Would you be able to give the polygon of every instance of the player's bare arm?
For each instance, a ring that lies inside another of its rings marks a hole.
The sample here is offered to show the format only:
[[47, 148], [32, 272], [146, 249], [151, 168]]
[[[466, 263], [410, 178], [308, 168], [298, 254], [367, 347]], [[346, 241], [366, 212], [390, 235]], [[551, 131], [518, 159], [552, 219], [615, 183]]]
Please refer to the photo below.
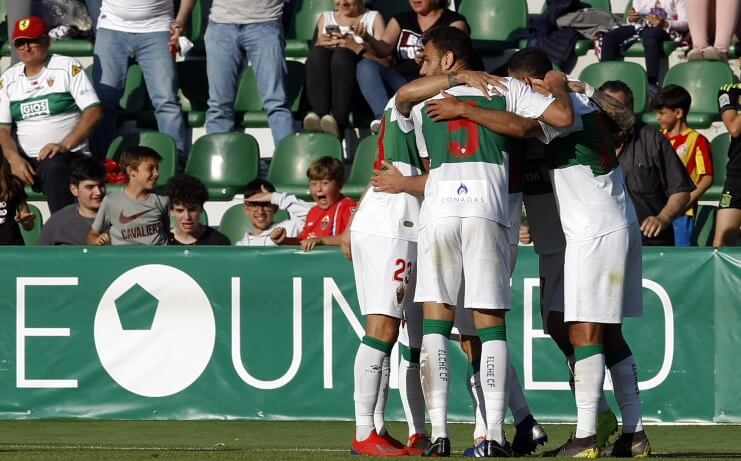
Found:
[[490, 93], [500, 96], [508, 89], [503, 82], [503, 78], [483, 72], [467, 70], [462, 70], [457, 72], [452, 72], [446, 75], [438, 75], [419, 78], [401, 87], [396, 96], [396, 107], [403, 115], [408, 115], [414, 105], [431, 97], [446, 89], [462, 84], [478, 89], [490, 100]]
[[690, 192], [677, 192], [669, 196], [666, 204], [657, 216], [649, 216], [642, 222], [640, 228], [642, 233], [647, 237], [656, 237], [667, 227], [672, 225], [672, 221], [684, 212], [690, 200]]
[[552, 127], [559, 128], [566, 128], [573, 125], [575, 118], [567, 81], [566, 73], [557, 71], [549, 71], [545, 76], [542, 82], [545, 87], [550, 93], [555, 100], [548, 107], [541, 116], [541, 120]]
[[[595, 88], [590, 87], [591, 96], [588, 97], [599, 106], [603, 113], [616, 123], [621, 131], [627, 131], [632, 128], [636, 121], [636, 117], [631, 108], [626, 106], [616, 99]], [[587, 84], [580, 81], [569, 81], [568, 84], [570, 90], [575, 93], [585, 94], [587, 91]]]
[[429, 159], [423, 159], [423, 163], [425, 170], [424, 174], [413, 176], [405, 176], [390, 162], [383, 160], [383, 169], [373, 169], [374, 174], [371, 179], [371, 186], [377, 192], [383, 192], [395, 194], [404, 192], [416, 196], [424, 196], [424, 190], [427, 179], [427, 172], [429, 169]]
[[713, 175], [703, 175], [700, 179], [696, 185], [695, 189], [690, 192], [690, 199], [685, 211], [694, 207], [701, 196], [712, 186], [713, 180]]
[[38, 157], [40, 161], [46, 158], [51, 158], [58, 154], [68, 152], [86, 140], [92, 133], [95, 127], [103, 117], [103, 111], [101, 105], [94, 105], [85, 109], [82, 113], [80, 119], [71, 132], [66, 135], [60, 142], [47, 144], [40, 150]]

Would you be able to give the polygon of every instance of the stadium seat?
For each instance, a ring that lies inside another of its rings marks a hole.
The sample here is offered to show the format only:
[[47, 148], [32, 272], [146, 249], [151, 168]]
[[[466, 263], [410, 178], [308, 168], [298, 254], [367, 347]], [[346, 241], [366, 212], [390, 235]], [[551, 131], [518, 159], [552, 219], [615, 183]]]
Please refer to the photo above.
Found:
[[517, 39], [518, 34], [523, 36], [528, 24], [528, 9], [526, 0], [463, 0], [459, 8], [459, 13], [465, 16], [471, 29], [471, 36], [478, 51], [485, 54], [497, 54], [506, 49], [523, 47]]
[[[612, 12], [612, 8], [610, 0], [582, 0], [581, 2], [592, 8], [598, 9], [609, 12]], [[575, 52], [576, 56], [584, 56], [589, 50], [593, 48], [593, 41], [586, 39], [578, 39], [575, 45]], [[547, 9], [547, 2], [544, 1], [541, 13], [545, 13]]]
[[227, 210], [222, 216], [218, 230], [229, 238], [232, 245], [236, 244], [251, 227], [251, 222], [244, 212], [244, 208], [243, 204], [236, 204], [227, 209]]
[[579, 79], [597, 88], [607, 81], [614, 80], [619, 80], [625, 82], [632, 91], [634, 95], [634, 105], [633, 109], [636, 114], [641, 114], [647, 110], [647, 79], [645, 70], [641, 65], [632, 62], [612, 61], [605, 61], [591, 64], [584, 68], [579, 75]]
[[8, 37], [7, 11], [6, 4], [6, 0], [0, 0], [0, 50], [6, 41], [7, 41]]
[[[53, 39], [50, 48], [50, 53], [54, 53], [66, 56], [75, 57], [92, 57], [94, 49], [92, 41], [88, 39]], [[4, 42], [0, 48], [0, 56], [11, 56], [11, 46], [10, 42]]]
[[716, 206], [698, 205], [691, 242], [693, 246], [705, 247], [712, 246], [715, 228], [715, 218], [717, 210]]
[[34, 227], [30, 230], [26, 230], [21, 226], [19, 225], [24, 241], [26, 246], [32, 246], [36, 245], [40, 236], [41, 230], [43, 226], [43, 218], [41, 212], [37, 207], [32, 204], [28, 204], [30, 211], [34, 213], [35, 217], [34, 223]]
[[[205, 55], [205, 49], [204, 38], [206, 25], [208, 20], [207, 13], [203, 0], [196, 0], [190, 15], [190, 20], [186, 34], [187, 38], [194, 44], [194, 48], [190, 51], [189, 56], [194, 55]], [[179, 8], [180, 2], [176, 0], [174, 10], [177, 14]]]
[[372, 175], [373, 165], [377, 156], [377, 145], [378, 135], [372, 135], [366, 137], [359, 143], [354, 156], [350, 173], [348, 178], [342, 189], [343, 194], [351, 197], [357, 200], [366, 188]]
[[308, 56], [309, 48], [309, 44], [313, 39], [316, 27], [318, 17], [325, 11], [333, 11], [334, 7], [333, 0], [297, 0], [296, 5], [295, 13], [287, 34], [286, 47], [286, 57], [304, 57]]
[[[680, 86], [687, 90], [693, 99], [687, 119], [689, 126], [695, 128], [707, 128], [715, 121], [720, 121], [717, 102], [717, 95], [719, 88], [723, 85], [734, 82], [734, 76], [728, 64], [723, 62], [713, 61], [688, 61], [676, 65], [670, 68], [664, 78], [662, 87], [671, 84]], [[649, 125], [658, 126], [655, 116], [655, 112], [644, 113], [642, 120]]]
[[730, 137], [727, 133], [723, 133], [716, 136], [711, 142], [713, 165], [713, 182], [710, 188], [701, 196], [700, 200], [718, 202], [722, 193], [725, 180], [726, 166], [728, 159], [728, 153], [730, 142]]
[[147, 92], [142, 71], [138, 64], [131, 64], [128, 69], [126, 80], [123, 92], [119, 103], [120, 107], [119, 116], [128, 119], [136, 119], [138, 115], [144, 110], [151, 107], [151, 102]]
[[[630, 57], [643, 57], [645, 54], [642, 42], [638, 41], [631, 45], [628, 49], [622, 52], [623, 56]], [[679, 45], [678, 43], [671, 40], [668, 40], [663, 42], [663, 51], [665, 56], [669, 56]], [[628, 12], [632, 7], [632, 0], [629, 0], [626, 4], [624, 12], [624, 16], [627, 17]]]
[[310, 198], [309, 189], [309, 181], [306, 174], [309, 165], [318, 158], [324, 156], [332, 156], [342, 161], [343, 155], [342, 145], [336, 137], [323, 133], [299, 133], [284, 138], [276, 145], [266, 179], [272, 183], [278, 191], [294, 194], [300, 198], [306, 199]]
[[118, 160], [125, 147], [140, 145], [152, 148], [159, 153], [162, 157], [159, 167], [159, 172], [160, 176], [158, 182], [162, 186], [176, 173], [177, 153], [175, 142], [173, 138], [166, 134], [152, 131], [144, 131], [136, 133], [131, 133], [119, 136], [114, 139], [109, 147], [107, 154], [108, 159]]
[[[251, 67], [247, 67], [242, 74], [234, 103], [234, 110], [237, 114], [236, 125], [246, 128], [257, 128], [268, 127], [268, 121], [267, 114], [264, 110], [255, 79], [254, 72]], [[302, 62], [288, 60], [287, 65], [288, 71], [287, 94], [291, 110], [294, 114], [299, 111], [304, 88], [305, 76], [305, 66]]]
[[207, 186], [209, 193], [209, 200], [231, 200], [235, 194], [240, 193], [247, 183], [257, 177], [258, 173], [260, 156], [258, 143], [253, 136], [243, 133], [234, 132], [230, 133], [209, 134], [201, 137], [193, 144], [186, 166], [185, 172], [198, 178]]

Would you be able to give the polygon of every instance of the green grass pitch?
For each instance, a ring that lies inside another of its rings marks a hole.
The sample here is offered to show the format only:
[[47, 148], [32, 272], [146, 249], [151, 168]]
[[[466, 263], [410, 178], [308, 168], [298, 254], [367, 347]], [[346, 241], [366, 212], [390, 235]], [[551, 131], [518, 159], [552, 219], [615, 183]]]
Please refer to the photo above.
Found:
[[[33, 420], [29, 421], [0, 421], [0, 460], [248, 460], [291, 460], [358, 459], [348, 454], [354, 427], [352, 422], [315, 422], [177, 421], [114, 421]], [[708, 426], [648, 426], [647, 432], [651, 441], [655, 457], [682, 460], [741, 458], [741, 427], [732, 425]], [[454, 457], [460, 457], [462, 452], [471, 442], [472, 424], [451, 424], [451, 434]], [[551, 441], [546, 448], [554, 448], [567, 438], [574, 425], [545, 425]], [[391, 433], [400, 438], [406, 435], [406, 424], [390, 423]], [[506, 429], [511, 439], [514, 432], [511, 426]]]

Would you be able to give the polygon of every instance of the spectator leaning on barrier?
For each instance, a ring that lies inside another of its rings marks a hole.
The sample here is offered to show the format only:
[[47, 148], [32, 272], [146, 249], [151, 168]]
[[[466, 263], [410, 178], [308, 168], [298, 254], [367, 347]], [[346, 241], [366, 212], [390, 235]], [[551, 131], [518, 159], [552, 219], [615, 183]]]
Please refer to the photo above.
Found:
[[[689, 203], [691, 191], [695, 188], [685, 168], [667, 139], [656, 129], [638, 121], [630, 131], [621, 133], [617, 150], [618, 160], [622, 168], [626, 187], [634, 203], [642, 235], [643, 246], [674, 246], [675, 242], [672, 223], [674, 219], [683, 214]], [[621, 81], [607, 81], [599, 89], [628, 107], [633, 107], [633, 94], [629, 87]]]
[[177, 17], [173, 18], [173, 0], [103, 0], [97, 27], [94, 55], [93, 80], [105, 112], [105, 118], [94, 133], [93, 146], [96, 157], [105, 157], [107, 149], [116, 133], [116, 110], [124, 87], [131, 57], [135, 59], [141, 68], [149, 95], [152, 101], [159, 131], [172, 136], [176, 144], [180, 163], [184, 164], [187, 157], [184, 120], [177, 94], [179, 85], [174, 59], [173, 50], [196, 0], [181, 0]]
[[[103, 115], [97, 96], [80, 63], [72, 58], [49, 53], [50, 41], [45, 23], [39, 17], [31, 16], [18, 20], [13, 29], [13, 43], [21, 61], [8, 69], [0, 77], [0, 146], [11, 167], [12, 173], [26, 183], [45, 193], [51, 213], [75, 201], [70, 192], [67, 167], [72, 160], [90, 154], [87, 139]], [[11, 134], [15, 124], [17, 143]]]
[[106, 192], [105, 181], [106, 172], [104, 166], [96, 159], [89, 157], [74, 160], [70, 165], [69, 187], [72, 194], [77, 200], [77, 205], [71, 205], [64, 208], [51, 215], [50, 219], [44, 224], [37, 245], [86, 245], [87, 237]]
[[258, 89], [264, 106], [275, 143], [294, 132], [293, 117], [287, 101], [286, 88], [287, 71], [285, 59], [285, 41], [281, 18], [284, 0], [213, 0], [209, 21], [205, 36], [209, 93], [206, 127], [208, 134], [234, 131], [234, 102], [244, 59], [248, 60], [254, 71]]

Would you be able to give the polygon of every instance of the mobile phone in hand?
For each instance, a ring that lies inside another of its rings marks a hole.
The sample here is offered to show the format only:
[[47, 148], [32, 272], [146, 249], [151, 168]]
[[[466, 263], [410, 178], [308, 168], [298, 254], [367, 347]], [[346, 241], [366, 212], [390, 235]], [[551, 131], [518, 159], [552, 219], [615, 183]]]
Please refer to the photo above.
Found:
[[329, 24], [331, 25], [325, 25], [324, 30], [325, 28], [325, 33], [328, 35], [337, 35], [337, 36], [341, 35], [340, 29], [339, 25], [333, 24]]

